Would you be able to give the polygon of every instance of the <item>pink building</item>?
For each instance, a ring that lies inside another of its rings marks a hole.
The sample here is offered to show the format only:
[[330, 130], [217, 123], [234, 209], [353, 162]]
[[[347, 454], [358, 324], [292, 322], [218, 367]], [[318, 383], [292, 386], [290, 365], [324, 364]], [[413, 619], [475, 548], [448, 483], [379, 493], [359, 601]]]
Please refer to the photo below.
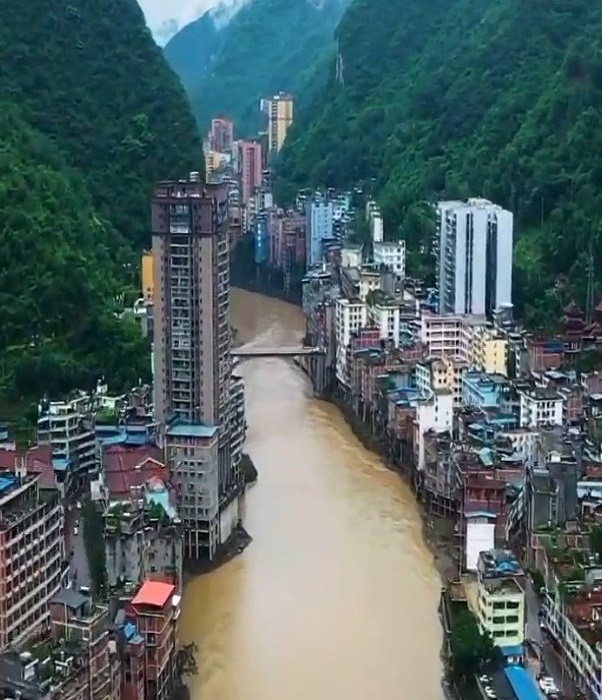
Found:
[[305, 216], [294, 212], [285, 212], [278, 210], [269, 219], [268, 224], [270, 235], [270, 261], [272, 265], [280, 269], [294, 265], [303, 265], [305, 261]]
[[240, 175], [241, 183], [242, 202], [246, 205], [256, 189], [261, 185], [262, 177], [262, 153], [261, 144], [255, 141], [239, 141], [239, 148]]
[[211, 124], [210, 138], [212, 150], [221, 153], [227, 153], [231, 151], [234, 139], [234, 125], [231, 120], [224, 118], [213, 118]]

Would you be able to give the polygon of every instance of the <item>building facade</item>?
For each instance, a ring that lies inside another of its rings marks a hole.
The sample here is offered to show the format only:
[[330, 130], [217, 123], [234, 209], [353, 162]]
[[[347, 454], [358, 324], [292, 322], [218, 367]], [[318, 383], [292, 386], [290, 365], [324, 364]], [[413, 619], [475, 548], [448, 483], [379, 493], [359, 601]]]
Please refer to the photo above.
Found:
[[56, 469], [65, 473], [65, 479], [70, 474], [74, 475], [76, 481], [83, 482], [87, 476], [96, 470], [96, 443], [94, 429], [95, 422], [94, 413], [97, 407], [94, 398], [82, 392], [80, 396], [64, 401], [41, 401], [38, 408], [38, 444], [50, 445], [54, 464]]
[[333, 238], [333, 203], [325, 199], [316, 197], [307, 201], [306, 206], [306, 261], [308, 268], [322, 261], [323, 254], [323, 242]]
[[248, 204], [250, 197], [254, 194], [255, 190], [261, 186], [262, 180], [262, 160], [261, 143], [254, 141], [238, 141], [238, 148], [239, 154], [238, 159], [238, 163], [240, 171], [240, 177], [242, 201], [244, 205]]
[[524, 586], [525, 576], [513, 554], [505, 550], [490, 550], [479, 554], [477, 566], [477, 597], [475, 613], [481, 630], [490, 634], [495, 645], [501, 647], [522, 646], [525, 639], [526, 607]]
[[169, 700], [172, 696], [176, 679], [176, 658], [177, 638], [176, 629], [180, 611], [181, 597], [176, 594], [174, 585], [157, 581], [145, 581], [131, 602], [126, 615], [136, 627], [138, 633], [145, 643], [145, 692], [144, 697], [156, 700]]
[[155, 417], [165, 427], [166, 445], [180, 500], [179, 509], [185, 530], [185, 552], [190, 557], [214, 556], [222, 536], [220, 532], [219, 508], [231, 508], [232, 493], [241, 486], [231, 461], [230, 391], [232, 368], [230, 349], [231, 344], [228, 215], [228, 188], [226, 184], [204, 184], [194, 177], [186, 181], [163, 182], [156, 187], [152, 202], [152, 222], [155, 269], [154, 335]]
[[396, 242], [375, 242], [373, 245], [373, 254], [375, 264], [385, 266], [393, 271], [398, 281], [405, 279], [406, 259], [406, 250], [405, 241], [398, 241]]
[[263, 264], [269, 261], [270, 240], [268, 222], [268, 212], [262, 211], [255, 216], [253, 223], [254, 260], [256, 264]]
[[61, 588], [64, 576], [63, 563], [65, 559], [64, 542], [64, 521], [63, 508], [58, 490], [39, 489], [38, 478], [18, 468], [15, 472], [0, 472], [0, 649], [4, 649], [8, 644], [18, 644], [23, 640], [40, 632], [49, 625], [49, 602]]
[[231, 152], [234, 139], [234, 125], [231, 120], [223, 118], [214, 118], [211, 123], [210, 140], [211, 150], [220, 153], [227, 153]]
[[470, 199], [466, 202], [440, 202], [437, 212], [439, 244], [439, 304], [441, 313], [471, 314], [491, 316], [494, 311], [512, 307], [512, 263], [513, 241], [513, 217], [512, 213], [484, 199]]
[[268, 119], [268, 146], [270, 154], [279, 152], [283, 145], [286, 137], [287, 132], [293, 121], [293, 98], [290, 94], [280, 93], [267, 101]]
[[154, 270], [153, 255], [152, 251], [143, 251], [142, 258], [141, 272], [142, 284], [142, 298], [148, 302], [152, 302], [154, 295]]

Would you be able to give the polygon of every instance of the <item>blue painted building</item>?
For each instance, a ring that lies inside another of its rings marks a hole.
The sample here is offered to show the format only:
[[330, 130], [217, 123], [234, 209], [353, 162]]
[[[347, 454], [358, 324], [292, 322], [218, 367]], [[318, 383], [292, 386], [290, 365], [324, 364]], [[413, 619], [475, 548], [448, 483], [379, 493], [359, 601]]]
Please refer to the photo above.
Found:
[[256, 216], [253, 224], [254, 246], [254, 259], [256, 264], [263, 264], [267, 262], [269, 257], [269, 238], [268, 219], [267, 214], [262, 212]]
[[484, 409], [499, 408], [501, 403], [503, 390], [508, 386], [508, 379], [502, 375], [496, 374], [489, 374], [473, 371], [469, 371], [464, 373], [462, 380], [462, 402], [464, 406]]
[[324, 241], [334, 241], [334, 207], [332, 202], [322, 197], [315, 197], [308, 200], [306, 204], [306, 264], [309, 267], [321, 262], [323, 255], [323, 251]]

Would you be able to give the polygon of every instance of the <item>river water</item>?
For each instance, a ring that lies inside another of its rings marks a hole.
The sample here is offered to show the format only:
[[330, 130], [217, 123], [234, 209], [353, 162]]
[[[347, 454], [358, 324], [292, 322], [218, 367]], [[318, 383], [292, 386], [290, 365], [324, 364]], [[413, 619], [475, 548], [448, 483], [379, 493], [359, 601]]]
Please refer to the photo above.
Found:
[[[184, 642], [197, 642], [199, 674], [189, 681], [192, 700], [442, 700], [440, 658], [441, 630], [436, 611], [440, 586], [431, 555], [422, 539], [420, 516], [409, 488], [354, 437], [336, 408], [313, 398], [307, 380], [293, 364], [283, 359], [257, 359], [240, 365], [246, 384], [249, 429], [246, 446], [259, 471], [259, 482], [247, 491], [243, 523], [254, 539], [243, 555], [214, 572], [191, 581], [185, 590], [180, 636]], [[243, 341], [260, 345], [293, 344], [303, 336], [303, 315], [296, 306], [236, 289], [232, 294], [232, 321]]]

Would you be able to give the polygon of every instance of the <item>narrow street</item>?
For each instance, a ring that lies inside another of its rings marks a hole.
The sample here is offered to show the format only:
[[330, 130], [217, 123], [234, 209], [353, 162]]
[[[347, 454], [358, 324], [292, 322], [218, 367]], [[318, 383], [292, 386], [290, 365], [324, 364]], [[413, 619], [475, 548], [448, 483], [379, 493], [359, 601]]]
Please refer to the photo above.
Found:
[[549, 637], [541, 628], [539, 619], [540, 601], [530, 581], [529, 580], [526, 591], [527, 613], [527, 637], [540, 654], [546, 671], [554, 680], [557, 686], [568, 700], [573, 700], [576, 690], [567, 670], [564, 666], [562, 657], [554, 648]]
[[[90, 576], [83, 531], [84, 527], [83, 519], [81, 516], [81, 509], [77, 509], [74, 504], [71, 511], [65, 511], [65, 537], [67, 554], [73, 553], [71, 560], [70, 575], [69, 573], [70, 581], [74, 582], [74, 587], [86, 586], [90, 586]], [[74, 529], [78, 522], [78, 531], [76, 536], [74, 533]]]

